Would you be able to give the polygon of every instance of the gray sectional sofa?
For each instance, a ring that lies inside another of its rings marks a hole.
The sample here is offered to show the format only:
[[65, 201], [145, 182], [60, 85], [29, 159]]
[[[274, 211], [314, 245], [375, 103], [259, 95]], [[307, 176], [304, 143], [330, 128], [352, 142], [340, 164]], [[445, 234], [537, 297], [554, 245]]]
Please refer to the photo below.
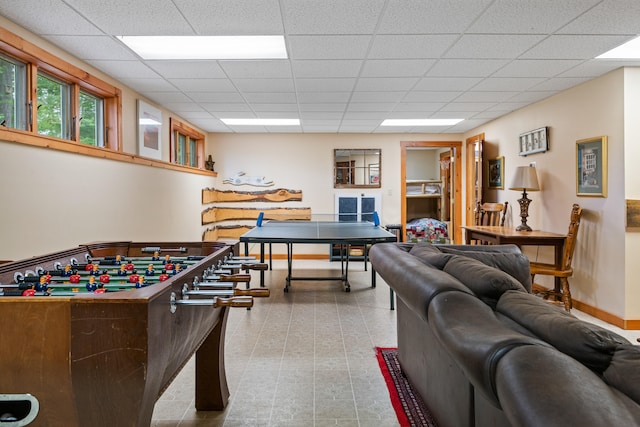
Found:
[[383, 243], [374, 245], [370, 251], [371, 264], [397, 295], [397, 321], [399, 358], [403, 371], [428, 405], [440, 427], [556, 426], [569, 427], [640, 426], [640, 348], [617, 334], [576, 317], [530, 293], [529, 261], [515, 245], [490, 246]]

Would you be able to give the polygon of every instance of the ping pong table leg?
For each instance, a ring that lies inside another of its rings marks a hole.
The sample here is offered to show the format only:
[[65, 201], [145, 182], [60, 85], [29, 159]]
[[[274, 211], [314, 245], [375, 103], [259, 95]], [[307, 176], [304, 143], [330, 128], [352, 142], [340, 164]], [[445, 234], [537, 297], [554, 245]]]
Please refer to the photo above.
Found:
[[293, 243], [286, 243], [287, 247], [287, 273], [286, 282], [284, 290], [286, 292], [288, 292], [291, 284], [292, 268], [293, 247]]
[[345, 245], [345, 252], [346, 254], [344, 267], [343, 274], [343, 285], [345, 288], [345, 292], [350, 292], [350, 284], [348, 280], [348, 272], [350, 253], [350, 243], [347, 242]]

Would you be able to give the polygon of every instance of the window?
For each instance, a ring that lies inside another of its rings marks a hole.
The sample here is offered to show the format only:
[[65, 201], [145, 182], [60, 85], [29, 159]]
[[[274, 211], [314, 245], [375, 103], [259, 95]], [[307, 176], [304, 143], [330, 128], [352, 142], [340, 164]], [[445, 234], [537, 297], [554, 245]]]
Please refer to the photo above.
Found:
[[184, 124], [174, 119], [170, 119], [171, 135], [171, 162], [176, 164], [198, 168], [204, 168], [204, 135]]
[[38, 133], [42, 135], [51, 136], [66, 139], [73, 139], [70, 130], [70, 86], [50, 76], [40, 73], [37, 75], [37, 103]]
[[26, 113], [27, 100], [26, 83], [26, 68], [25, 64], [0, 54], [0, 89], [0, 122], [0, 126], [16, 129], [27, 130]]
[[[15, 129], [29, 132], [34, 134], [20, 137], [30, 144], [51, 146], [52, 140], [45, 141], [34, 139], [36, 135], [60, 139], [64, 142], [72, 141], [86, 145], [120, 151], [121, 113], [121, 90], [99, 79], [83, 70], [52, 55], [47, 51], [38, 47], [0, 27], [0, 128]], [[64, 150], [75, 151], [72, 147]], [[63, 147], [56, 141], [56, 146]]]
[[80, 101], [79, 132], [79, 141], [84, 144], [99, 147], [104, 147], [104, 103], [102, 99], [86, 92], [81, 91], [79, 97]]

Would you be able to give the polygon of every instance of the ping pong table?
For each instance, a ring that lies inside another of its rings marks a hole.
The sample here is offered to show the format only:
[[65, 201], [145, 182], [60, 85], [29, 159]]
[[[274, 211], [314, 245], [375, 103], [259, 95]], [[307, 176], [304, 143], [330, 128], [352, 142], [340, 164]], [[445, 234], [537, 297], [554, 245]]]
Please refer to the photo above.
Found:
[[[240, 242], [244, 242], [245, 254], [249, 254], [249, 243], [260, 243], [260, 261], [264, 263], [264, 244], [285, 243], [287, 247], [287, 276], [284, 291], [288, 292], [292, 281], [299, 280], [309, 281], [314, 280], [341, 280], [346, 292], [350, 292], [350, 285], [348, 279], [348, 270], [351, 245], [360, 245], [364, 247], [363, 259], [366, 267], [368, 256], [368, 246], [381, 242], [396, 242], [396, 236], [378, 225], [371, 222], [352, 222], [305, 220], [271, 220], [263, 223], [259, 220], [258, 225], [239, 237]], [[323, 244], [340, 245], [341, 276], [304, 277], [292, 275], [293, 244]], [[375, 287], [375, 272], [372, 267], [372, 286]], [[264, 271], [261, 271], [261, 285], [264, 285]]]

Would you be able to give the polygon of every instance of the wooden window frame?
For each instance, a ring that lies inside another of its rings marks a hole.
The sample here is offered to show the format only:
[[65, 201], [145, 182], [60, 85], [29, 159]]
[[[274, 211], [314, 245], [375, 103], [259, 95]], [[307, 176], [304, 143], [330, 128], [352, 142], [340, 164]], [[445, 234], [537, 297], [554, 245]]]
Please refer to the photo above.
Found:
[[[198, 146], [199, 152], [198, 156], [199, 168], [181, 166], [164, 161], [150, 159], [124, 152], [122, 145], [122, 90], [61, 59], [0, 26], [0, 51], [5, 55], [25, 64], [26, 69], [27, 101], [37, 99], [37, 71], [40, 69], [67, 82], [72, 84], [73, 96], [79, 98], [80, 89], [104, 99], [104, 147], [97, 147], [80, 143], [78, 134], [74, 140], [56, 138], [37, 134], [37, 115], [27, 113], [27, 130], [0, 126], [0, 142], [21, 144], [94, 157], [208, 176], [217, 176], [218, 173], [204, 169], [204, 142]], [[75, 117], [79, 116], [79, 104], [75, 101]], [[75, 126], [77, 133], [80, 126]]]
[[[27, 72], [27, 103], [30, 104], [27, 131], [37, 137], [37, 112], [35, 107], [37, 98], [37, 81], [38, 69], [70, 85], [72, 98], [71, 117], [79, 117], [79, 94], [81, 89], [104, 100], [104, 144], [106, 148], [116, 151], [122, 151], [121, 136], [122, 132], [121, 115], [121, 90], [114, 86], [55, 56], [43, 49], [0, 27], [0, 50], [7, 55], [26, 64]], [[65, 141], [72, 141], [79, 144], [79, 126], [72, 126], [75, 132], [71, 135], [71, 139], [61, 139]]]
[[[170, 142], [170, 162], [176, 164], [177, 160], [176, 155], [176, 150], [178, 142], [176, 136], [177, 133], [181, 134], [187, 137], [186, 140], [186, 151], [183, 156], [186, 160], [190, 158], [189, 143], [191, 138], [196, 141], [197, 159], [197, 169], [204, 169], [205, 164], [204, 155], [204, 145], [205, 135], [182, 122], [174, 118], [170, 118], [170, 135], [171, 133]], [[180, 165], [184, 167], [194, 167], [187, 165]]]

